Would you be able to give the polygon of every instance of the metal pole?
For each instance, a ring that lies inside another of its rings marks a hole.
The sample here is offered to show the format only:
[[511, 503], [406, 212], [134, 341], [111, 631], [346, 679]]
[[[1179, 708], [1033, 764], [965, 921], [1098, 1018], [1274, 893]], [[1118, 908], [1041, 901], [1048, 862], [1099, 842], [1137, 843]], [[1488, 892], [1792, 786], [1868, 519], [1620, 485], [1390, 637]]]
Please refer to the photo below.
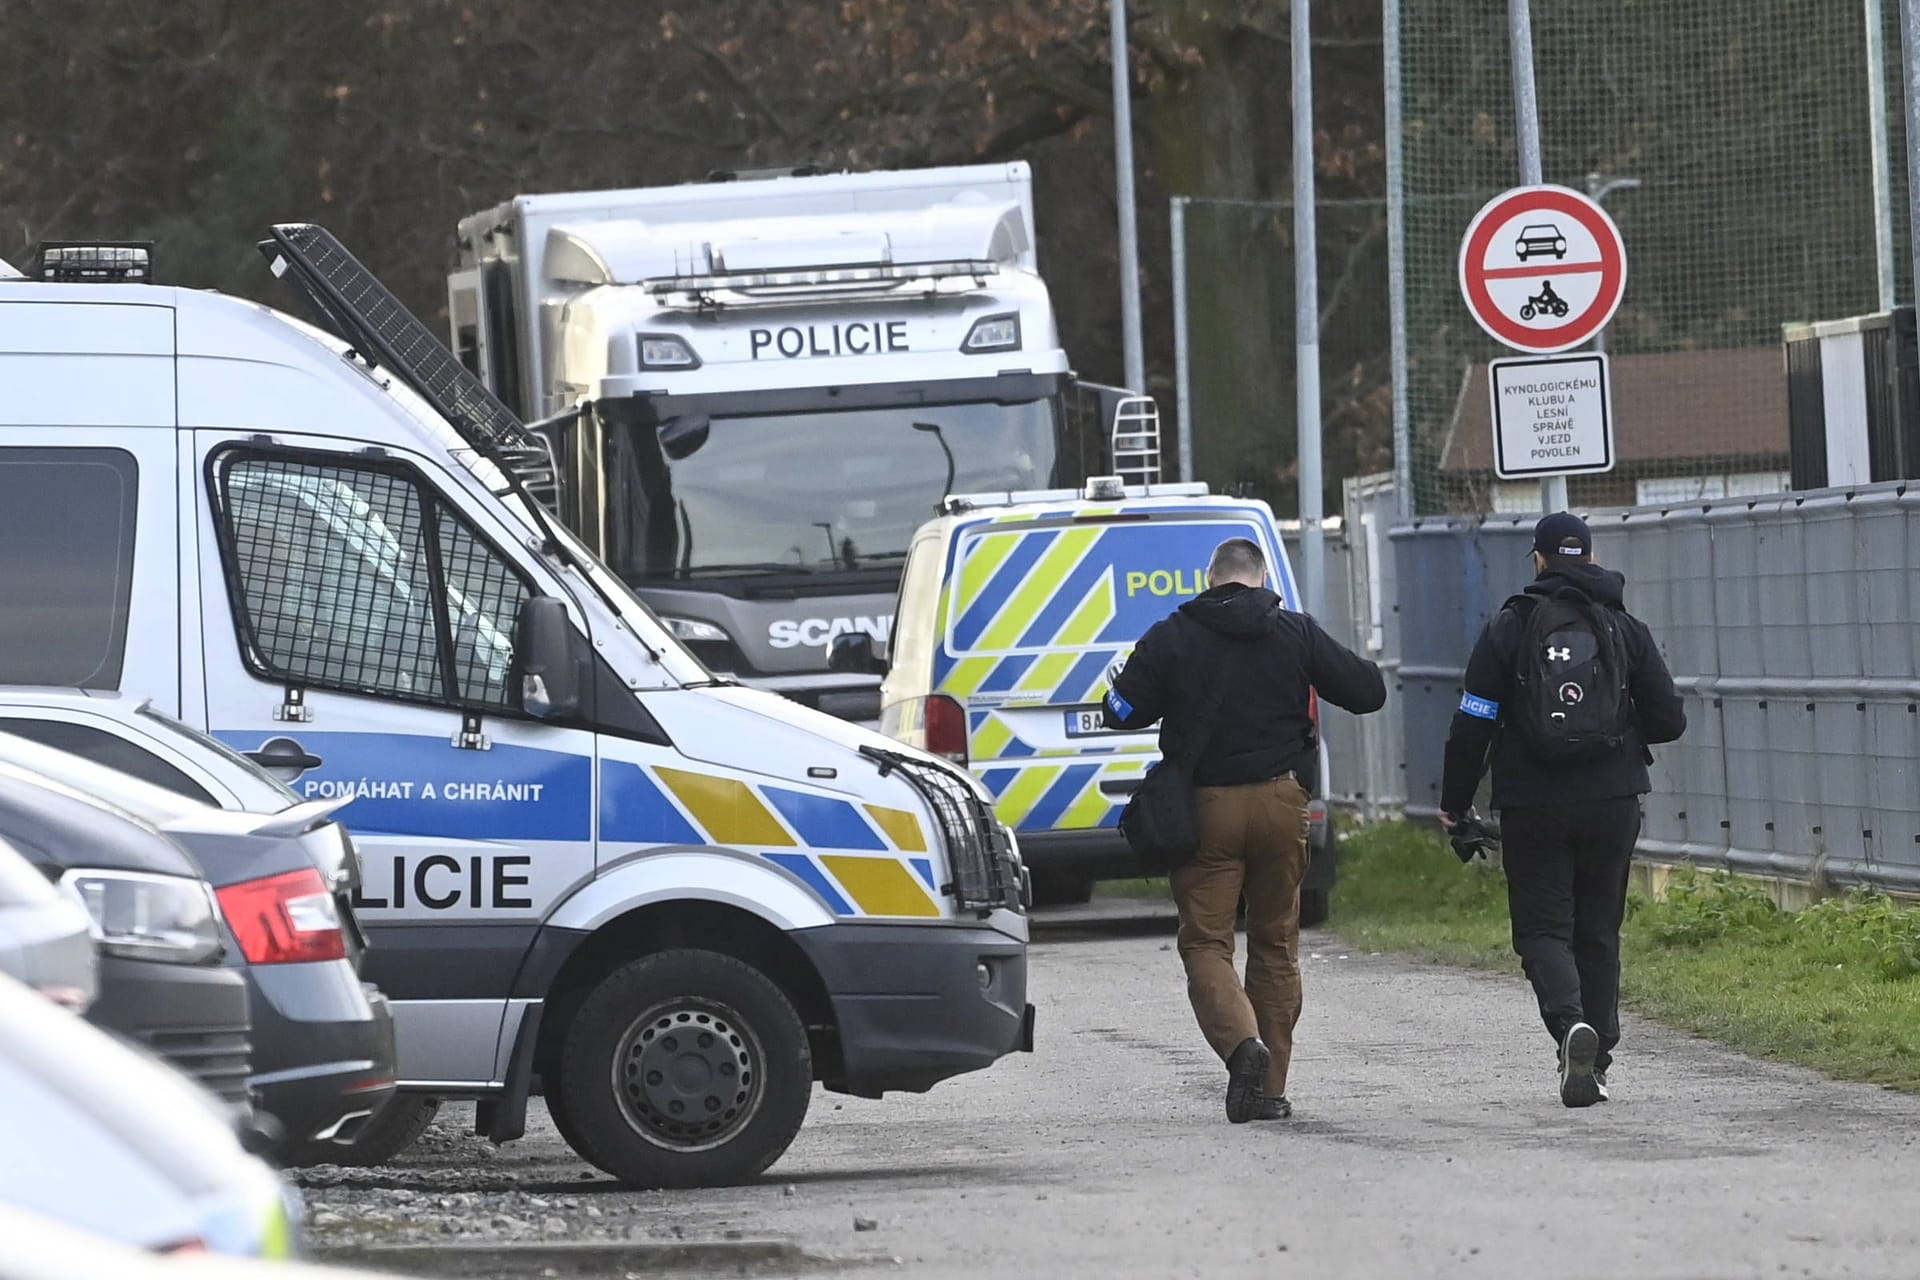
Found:
[[1902, 58], [1908, 174], [1908, 211], [1915, 288], [1920, 288], [1920, 214], [1916, 213], [1915, 200], [1920, 194], [1920, 4], [1913, 0], [1900, 0]]
[[1137, 227], [1132, 139], [1130, 66], [1128, 58], [1126, 0], [1111, 0], [1112, 80], [1123, 338], [1127, 390], [1137, 394], [1146, 394], [1142, 334]]
[[1318, 293], [1310, 7], [1309, 0], [1291, 0], [1291, 13], [1295, 252], [1297, 425], [1299, 503], [1305, 611], [1318, 615], [1324, 611], [1325, 559], [1323, 515]]
[[1876, 272], [1880, 311], [1891, 311], [1895, 305], [1894, 242], [1886, 69], [1886, 49], [1882, 0], [1863, 0], [1867, 42], [1867, 78], [1870, 103], [1870, 127]]
[[1179, 436], [1178, 453], [1179, 477], [1182, 482], [1191, 482], [1195, 475], [1194, 448], [1194, 430], [1191, 405], [1185, 218], [1188, 197], [1175, 195], [1170, 200], [1171, 251], [1174, 322], [1176, 405]]
[[1405, 195], [1401, 49], [1401, 0], [1383, 0], [1387, 195], [1387, 244], [1389, 263], [1390, 346], [1395, 514], [1401, 522], [1411, 518], [1415, 510], [1410, 420], [1409, 359], [1407, 333]]
[[[1516, 137], [1518, 145], [1522, 186], [1536, 186], [1543, 182], [1537, 94], [1534, 71], [1533, 43], [1529, 0], [1509, 0], [1510, 55]], [[1543, 508], [1549, 512], [1565, 509], [1568, 501], [1566, 477], [1548, 477], [1541, 482]]]

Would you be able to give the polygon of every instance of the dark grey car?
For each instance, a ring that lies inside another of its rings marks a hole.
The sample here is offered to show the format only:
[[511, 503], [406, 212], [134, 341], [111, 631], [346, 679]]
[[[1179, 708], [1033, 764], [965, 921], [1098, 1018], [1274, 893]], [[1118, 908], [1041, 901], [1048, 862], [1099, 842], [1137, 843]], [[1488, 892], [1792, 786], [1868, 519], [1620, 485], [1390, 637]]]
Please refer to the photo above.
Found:
[[326, 1159], [331, 1147], [349, 1142], [395, 1091], [393, 1024], [384, 997], [360, 981], [358, 966], [363, 943], [343, 901], [354, 860], [344, 832], [329, 816], [336, 803], [304, 803], [270, 815], [226, 811], [61, 751], [0, 732], [0, 767], [26, 768], [58, 780], [151, 824], [181, 844], [211, 883], [219, 906], [226, 964], [244, 974], [252, 993], [252, 1085], [257, 1105], [284, 1130], [283, 1157], [300, 1163]]
[[211, 888], [184, 849], [152, 825], [49, 778], [0, 763], [0, 837], [82, 904], [92, 920], [99, 957], [99, 996], [86, 1014], [90, 1021], [146, 1047], [231, 1104], [248, 1106], [251, 1056], [248, 988], [241, 974], [223, 965], [223, 930]]

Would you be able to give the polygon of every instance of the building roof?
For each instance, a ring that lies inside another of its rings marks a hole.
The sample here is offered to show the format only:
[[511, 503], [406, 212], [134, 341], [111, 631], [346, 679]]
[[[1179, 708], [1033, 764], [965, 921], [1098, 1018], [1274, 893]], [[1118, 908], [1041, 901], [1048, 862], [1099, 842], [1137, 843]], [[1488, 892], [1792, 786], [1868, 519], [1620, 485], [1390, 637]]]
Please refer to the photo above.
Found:
[[[1785, 459], [1789, 451], [1788, 406], [1784, 364], [1778, 348], [1761, 347], [1617, 356], [1609, 364], [1619, 462], [1667, 470], [1705, 458]], [[1447, 433], [1440, 469], [1443, 473], [1491, 473], [1493, 466], [1488, 365], [1478, 362], [1466, 370]]]

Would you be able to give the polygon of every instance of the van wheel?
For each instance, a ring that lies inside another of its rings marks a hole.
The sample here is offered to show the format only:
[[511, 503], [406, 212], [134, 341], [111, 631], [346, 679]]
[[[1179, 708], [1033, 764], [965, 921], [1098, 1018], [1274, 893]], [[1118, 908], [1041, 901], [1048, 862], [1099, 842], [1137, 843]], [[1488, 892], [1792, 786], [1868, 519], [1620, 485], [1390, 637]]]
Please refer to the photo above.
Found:
[[1078, 905], [1092, 901], [1095, 880], [1089, 877], [1075, 876], [1065, 872], [1036, 870], [1032, 873], [1033, 903], [1035, 907]]
[[1330, 889], [1301, 889], [1299, 922], [1302, 927], [1314, 927], [1325, 923], [1330, 916]]
[[304, 1167], [319, 1164], [363, 1167], [387, 1164], [418, 1141], [432, 1123], [440, 1104], [436, 1097], [402, 1093], [394, 1096], [368, 1121], [350, 1145], [302, 1141], [288, 1144], [281, 1154], [281, 1163], [288, 1167]]
[[628, 1185], [650, 1188], [734, 1185], [758, 1176], [785, 1152], [800, 1128], [810, 1102], [813, 1067], [805, 1027], [783, 992], [761, 972], [732, 957], [701, 950], [679, 950], [641, 958], [613, 972], [589, 993], [564, 1033], [558, 1082], [562, 1131], [580, 1156]]

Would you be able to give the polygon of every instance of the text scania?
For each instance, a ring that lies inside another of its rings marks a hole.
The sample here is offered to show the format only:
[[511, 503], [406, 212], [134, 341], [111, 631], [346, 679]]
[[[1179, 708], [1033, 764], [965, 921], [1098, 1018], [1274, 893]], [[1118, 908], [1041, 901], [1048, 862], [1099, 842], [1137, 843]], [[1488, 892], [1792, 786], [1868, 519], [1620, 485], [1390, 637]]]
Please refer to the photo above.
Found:
[[863, 632], [878, 640], [888, 639], [894, 618], [892, 614], [876, 617], [854, 617], [783, 619], [770, 624], [768, 630], [769, 644], [776, 649], [787, 649], [803, 645], [810, 647], [826, 647], [838, 636]]
[[751, 329], [750, 334], [751, 359], [774, 358], [795, 359], [855, 355], [904, 353], [911, 350], [904, 320], [866, 322], [858, 321]]

